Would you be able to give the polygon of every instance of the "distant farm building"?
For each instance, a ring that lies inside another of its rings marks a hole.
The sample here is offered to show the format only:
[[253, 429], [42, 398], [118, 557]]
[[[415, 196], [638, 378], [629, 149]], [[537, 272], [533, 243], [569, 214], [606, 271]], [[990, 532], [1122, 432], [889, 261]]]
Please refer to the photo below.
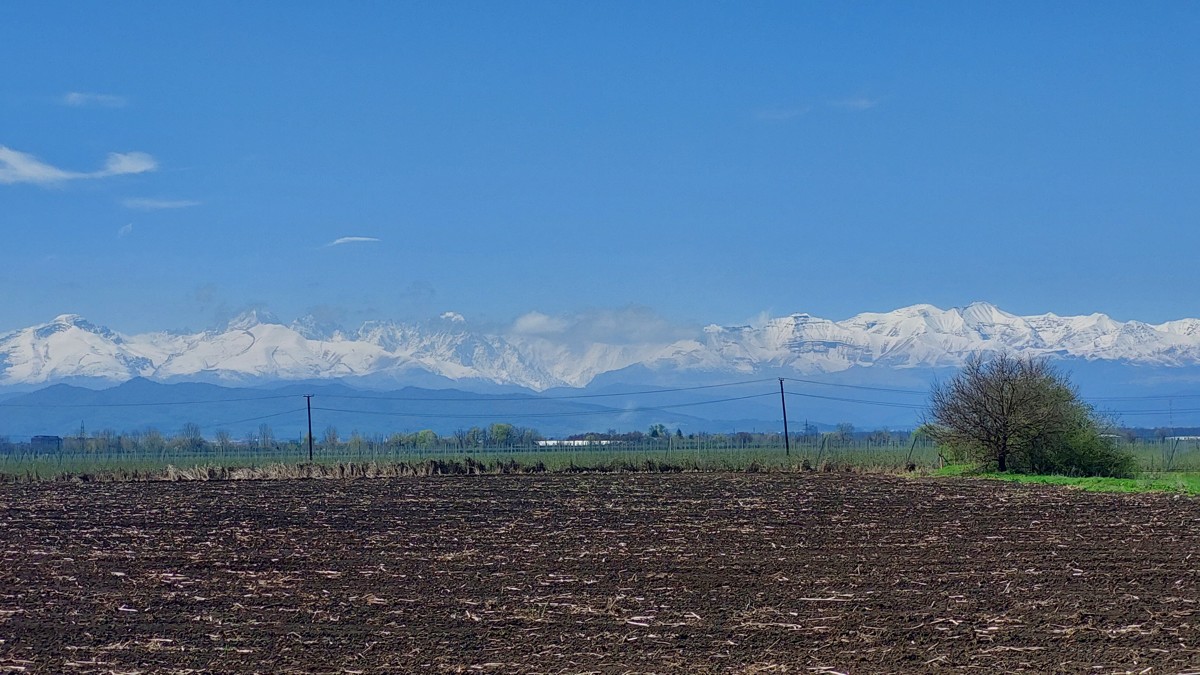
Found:
[[42, 435], [32, 436], [30, 443], [30, 449], [34, 451], [61, 451], [63, 442], [62, 438], [58, 436]]
[[571, 440], [548, 439], [535, 441], [539, 447], [553, 447], [560, 446], [573, 447], [603, 445], [608, 445], [614, 442], [610, 440], [587, 440], [583, 439]]

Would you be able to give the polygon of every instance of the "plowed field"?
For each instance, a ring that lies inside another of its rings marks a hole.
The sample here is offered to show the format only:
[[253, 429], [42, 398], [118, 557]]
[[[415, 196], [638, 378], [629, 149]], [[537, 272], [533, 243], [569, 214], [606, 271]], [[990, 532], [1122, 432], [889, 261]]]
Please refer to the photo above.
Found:
[[0, 485], [0, 672], [463, 672], [622, 673], [647, 672], [1177, 672], [1200, 669], [1200, 501], [1166, 495], [1118, 496], [980, 481], [834, 475], [666, 475], [512, 476], [196, 483]]

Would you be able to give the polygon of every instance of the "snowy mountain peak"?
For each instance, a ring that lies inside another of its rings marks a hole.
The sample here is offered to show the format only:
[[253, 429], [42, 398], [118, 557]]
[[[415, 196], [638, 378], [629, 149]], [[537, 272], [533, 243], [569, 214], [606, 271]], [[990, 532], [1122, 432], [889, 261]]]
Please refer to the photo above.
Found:
[[317, 318], [313, 314], [308, 314], [294, 321], [290, 326], [292, 330], [309, 340], [331, 340], [341, 338], [344, 332], [340, 325], [332, 321], [324, 321]]
[[1179, 320], [1166, 322], [1154, 327], [1157, 330], [1189, 337], [1200, 337], [1200, 319], [1183, 319]]
[[226, 330], [247, 330], [256, 326], [264, 324], [280, 324], [282, 323], [275, 315], [268, 311], [260, 309], [252, 309], [243, 312], [231, 319], [225, 326]]
[[1200, 366], [1200, 319], [1184, 319], [1153, 325], [1137, 321], [1120, 322], [1102, 314], [1062, 317], [1052, 314], [1017, 316], [985, 301], [946, 310], [923, 303], [886, 312], [866, 312], [839, 322], [799, 312], [743, 326], [710, 325], [688, 334], [630, 344], [611, 344], [598, 338], [587, 341], [577, 331], [528, 333], [488, 333], [471, 330], [469, 324], [445, 316], [417, 325], [372, 320], [351, 331], [307, 315], [286, 326], [267, 311], [256, 310], [240, 314], [224, 328], [197, 333], [154, 333], [127, 337], [68, 313], [48, 323], [0, 335], [0, 385], [36, 384], [83, 378], [117, 382], [143, 376], [158, 381], [195, 380], [230, 382], [355, 378], [376, 382], [432, 385], [471, 380], [541, 389], [560, 386], [584, 386], [600, 375], [637, 367], [656, 373], [747, 374], [761, 372], [829, 373], [854, 368], [934, 368], [960, 366], [971, 354], [1006, 351], [1045, 356], [1168, 367]]
[[968, 305], [959, 312], [969, 322], [983, 323], [981, 322], [996, 323], [1012, 323], [1020, 320], [1018, 316], [1005, 312], [994, 305], [984, 302], [976, 302]]
[[110, 340], [119, 340], [118, 336], [107, 328], [93, 324], [80, 315], [74, 314], [63, 314], [56, 317], [50, 322], [34, 329], [36, 335], [43, 338], [72, 329], [72, 328], [97, 335]]

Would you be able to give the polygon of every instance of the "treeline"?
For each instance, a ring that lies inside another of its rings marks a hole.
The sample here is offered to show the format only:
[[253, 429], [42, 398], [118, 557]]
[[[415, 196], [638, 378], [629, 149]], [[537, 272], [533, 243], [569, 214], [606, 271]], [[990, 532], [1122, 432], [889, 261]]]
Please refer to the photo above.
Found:
[[[263, 450], [300, 452], [307, 449], [309, 438], [280, 439], [266, 422], [238, 439], [227, 431], [218, 431], [208, 438], [197, 424], [187, 423], [175, 434], [166, 434], [154, 428], [122, 432], [107, 429], [89, 432], [81, 429], [63, 436], [36, 437], [28, 441], [12, 441], [0, 435], [0, 453], [64, 451], [109, 454], [119, 453], [224, 452]], [[347, 451], [352, 453], [421, 450], [465, 451], [475, 449], [515, 449], [536, 448], [546, 438], [535, 428], [503, 423], [457, 429], [453, 433], [441, 435], [430, 429], [407, 432], [367, 435], [354, 430], [344, 436], [332, 425], [314, 436], [313, 446], [325, 452]], [[686, 449], [778, 447], [784, 445], [783, 434], [777, 431], [685, 432], [658, 424], [643, 431], [623, 431], [586, 432], [566, 437], [566, 441], [649, 448]], [[894, 447], [910, 445], [914, 440], [923, 445], [931, 441], [918, 432], [881, 430], [857, 431], [850, 423], [841, 423], [832, 431], [819, 431], [815, 425], [802, 424], [788, 435], [791, 445], [831, 449], [855, 447]], [[1200, 437], [1200, 428], [1113, 429], [1113, 435], [1130, 444], [1158, 444], [1182, 437]]]
[[[545, 438], [536, 429], [504, 423], [495, 423], [484, 427], [475, 426], [464, 429], [459, 429], [448, 435], [439, 435], [434, 430], [426, 429], [411, 433], [396, 433], [367, 437], [355, 430], [346, 438], [340, 437], [335, 427], [327, 427], [322, 436], [313, 440], [323, 448], [347, 447], [352, 450], [359, 450], [374, 446], [389, 449], [453, 449], [462, 450], [474, 448], [494, 447], [505, 448], [532, 447]], [[307, 437], [300, 442], [307, 444]]]
[[[640, 444], [649, 442], [668, 443], [710, 444], [725, 447], [750, 447], [783, 445], [783, 434], [778, 431], [755, 432], [733, 431], [726, 433], [697, 432], [686, 434], [679, 428], [672, 431], [660, 423], [650, 427], [647, 432], [636, 431], [620, 432], [611, 429], [605, 432], [591, 432], [567, 436], [569, 441], [608, 442], [631, 444]], [[834, 447], [867, 445], [881, 447], [905, 444], [911, 440], [913, 432], [884, 430], [858, 431], [851, 423], [840, 423], [832, 431], [822, 432], [813, 424], [801, 424], [798, 431], [789, 431], [789, 441], [798, 444], [823, 444]]]
[[[62, 451], [104, 453], [223, 452], [239, 450], [298, 450], [306, 448], [309, 442], [307, 435], [299, 439], [282, 439], [277, 437], [269, 424], [264, 423], [241, 438], [235, 438], [228, 431], [220, 430], [207, 439], [198, 424], [187, 423], [175, 434], [167, 435], [154, 428], [124, 432], [105, 429], [88, 433], [83, 429], [64, 436], [38, 436], [24, 442], [14, 442], [0, 435], [0, 452], [39, 451]], [[324, 450], [346, 450], [357, 452], [373, 449], [383, 450], [500, 448], [533, 447], [544, 437], [535, 429], [504, 423], [497, 423], [486, 426], [460, 429], [449, 435], [440, 435], [430, 429], [367, 436], [355, 430], [343, 437], [335, 427], [328, 427], [313, 439], [313, 445]]]
[[[166, 434], [154, 428], [123, 432], [108, 429], [88, 432], [82, 428], [64, 436], [36, 437], [28, 442], [11, 442], [0, 436], [0, 452], [57, 450], [102, 453], [232, 452], [239, 450], [301, 451], [308, 447], [307, 435], [297, 439], [280, 439], [266, 422], [239, 438], [222, 429], [207, 437], [199, 425], [187, 422], [176, 434]], [[442, 435], [430, 429], [407, 432], [367, 435], [354, 431], [344, 435], [331, 425], [315, 435], [313, 446], [327, 452], [344, 450], [355, 453], [367, 451], [504, 449], [535, 448], [546, 438], [535, 428], [503, 423], [464, 428]], [[743, 448], [783, 446], [783, 434], [775, 431], [732, 431], [728, 433], [699, 432], [684, 434], [681, 429], [670, 430], [665, 425], [656, 424], [643, 431], [620, 432], [614, 429], [572, 435], [566, 438], [573, 445], [580, 442], [637, 447], [658, 447], [670, 449]], [[790, 442], [797, 445], [808, 444], [831, 448], [866, 445], [879, 447], [906, 444], [911, 433], [880, 430], [866, 432], [856, 431], [852, 425], [843, 423], [833, 431], [821, 432], [813, 425], [801, 425], [799, 431], [788, 434]]]

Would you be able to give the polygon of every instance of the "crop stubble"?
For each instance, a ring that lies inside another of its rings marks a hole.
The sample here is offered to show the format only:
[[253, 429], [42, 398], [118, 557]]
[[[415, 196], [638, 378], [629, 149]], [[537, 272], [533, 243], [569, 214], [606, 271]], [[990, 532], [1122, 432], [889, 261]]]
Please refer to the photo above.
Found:
[[1166, 495], [1105, 495], [991, 482], [845, 475], [672, 474], [668, 475], [509, 476], [287, 481], [2, 485], [0, 498], [0, 671], [35, 672], [853, 672], [974, 671], [1179, 672], [1200, 667], [1197, 601], [1200, 501]]

